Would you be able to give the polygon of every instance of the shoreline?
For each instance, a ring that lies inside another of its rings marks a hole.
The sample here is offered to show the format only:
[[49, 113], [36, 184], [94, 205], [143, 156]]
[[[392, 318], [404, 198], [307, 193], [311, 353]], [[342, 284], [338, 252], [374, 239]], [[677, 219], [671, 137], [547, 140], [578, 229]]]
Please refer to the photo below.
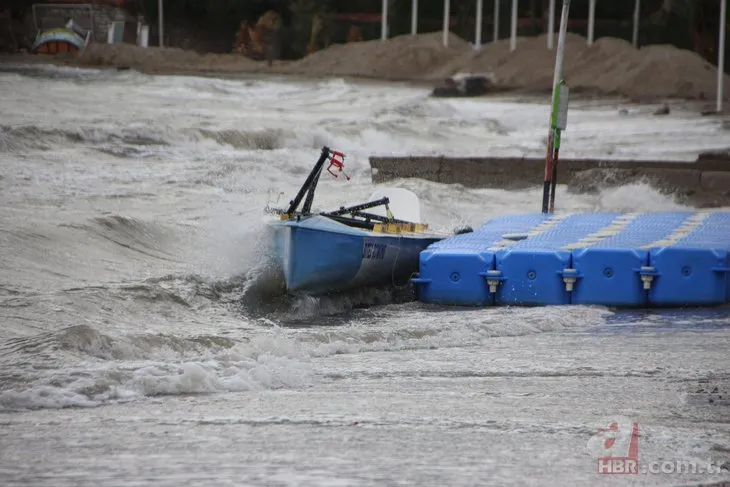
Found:
[[[433, 80], [421, 78], [394, 78], [369, 75], [348, 75], [305, 73], [290, 68], [295, 61], [276, 61], [271, 68], [263, 61], [244, 60], [243, 65], [229, 66], [164, 66], [160, 67], [132, 66], [122, 63], [101, 64], [85, 62], [81, 59], [58, 55], [36, 55], [25, 53], [17, 54], [0, 54], [0, 72], [16, 72], [31, 66], [52, 66], [104, 71], [131, 71], [150, 76], [185, 76], [235, 80], [253, 80], [282, 79], [289, 81], [314, 83], [330, 80], [340, 79], [348, 83], [389, 87], [401, 87], [425, 89], [430, 92], [438, 83]], [[618, 94], [602, 93], [598, 90], [579, 89], [571, 91], [571, 102], [583, 104], [580, 108], [592, 108], [609, 104], [618, 107], [627, 107], [658, 108], [664, 106], [702, 116], [715, 116], [726, 117], [727, 113], [707, 113], [712, 112], [709, 101], [681, 98], [646, 97], [642, 99], [636, 99]], [[492, 99], [517, 103], [549, 103], [551, 94], [549, 90], [520, 88], [503, 88], [492, 93], [471, 97], [445, 99], [488, 100]], [[14, 65], [19, 69], [2, 69], [3, 64]]]

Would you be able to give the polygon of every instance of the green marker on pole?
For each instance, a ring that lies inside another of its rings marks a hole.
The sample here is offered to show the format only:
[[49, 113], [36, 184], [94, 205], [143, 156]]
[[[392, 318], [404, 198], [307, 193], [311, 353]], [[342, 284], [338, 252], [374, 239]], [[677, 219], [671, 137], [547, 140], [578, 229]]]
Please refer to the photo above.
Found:
[[551, 112], [551, 125], [553, 129], [557, 129], [558, 117], [558, 110], [560, 101], [561, 89], [564, 82], [562, 79], [553, 90], [553, 94]]
[[555, 197], [557, 178], [557, 172], [562, 131], [567, 127], [567, 119], [569, 96], [569, 89], [563, 80], [561, 80], [556, 91], [556, 97], [553, 109], [553, 125], [554, 135], [552, 161], [551, 188], [549, 202], [549, 213], [554, 213], [554, 208]]

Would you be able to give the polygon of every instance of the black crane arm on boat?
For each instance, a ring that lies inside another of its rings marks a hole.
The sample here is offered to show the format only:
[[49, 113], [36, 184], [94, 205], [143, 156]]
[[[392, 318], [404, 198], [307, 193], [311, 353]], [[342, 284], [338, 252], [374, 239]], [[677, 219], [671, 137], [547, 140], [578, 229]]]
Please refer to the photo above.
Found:
[[[348, 207], [342, 207], [338, 210], [320, 213], [321, 215], [329, 217], [339, 217], [335, 220], [345, 223], [350, 220], [354, 220], [357, 217], [364, 218], [367, 223], [371, 221], [376, 221], [384, 223], [411, 223], [406, 221], [396, 219], [391, 216], [384, 216], [362, 211], [363, 210], [380, 206], [385, 205], [388, 210], [389, 198], [384, 197], [380, 199]], [[350, 215], [351, 218], [348, 218], [343, 215]]]
[[390, 201], [388, 197], [383, 197], [383, 198], [369, 202], [364, 203], [347, 207], [342, 207], [338, 210], [327, 212], [326, 214], [335, 216], [355, 213], [367, 209], [383, 205], [388, 205]]
[[321, 154], [318, 160], [294, 199], [290, 201], [290, 205], [285, 213], [289, 214], [293, 214], [301, 202], [307, 192], [308, 192], [302, 214], [308, 214], [311, 210], [311, 206], [313, 199], [315, 190], [324, 164], [330, 157], [332, 151], [326, 146], [322, 148]]
[[[322, 215], [344, 224], [355, 227], [371, 229], [375, 226], [373, 222], [406, 224], [412, 223], [394, 218], [388, 206], [390, 202], [389, 198], [384, 197], [377, 200], [341, 208], [333, 211], [319, 213]], [[315, 192], [324, 166], [327, 161], [331, 161], [330, 167], [337, 166], [342, 171], [342, 161], [335, 158], [344, 157], [342, 153], [334, 151], [325, 146], [322, 150], [319, 158], [310, 172], [294, 199], [291, 200], [287, 211], [267, 209], [267, 211], [279, 214], [306, 216], [310, 215]], [[387, 208], [387, 217], [363, 211], [372, 208], [383, 205]], [[302, 200], [304, 200], [301, 211], [297, 212], [298, 207], [302, 204]]]

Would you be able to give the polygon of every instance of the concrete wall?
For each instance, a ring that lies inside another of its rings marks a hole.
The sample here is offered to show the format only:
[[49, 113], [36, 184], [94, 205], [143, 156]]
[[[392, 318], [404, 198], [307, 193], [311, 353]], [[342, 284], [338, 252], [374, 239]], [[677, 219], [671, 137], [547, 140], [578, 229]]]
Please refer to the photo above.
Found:
[[128, 15], [121, 9], [110, 6], [96, 6], [94, 10], [94, 27], [95, 41], [104, 43], [107, 42], [107, 32], [112, 22], [117, 21], [125, 21], [125, 27], [124, 38], [125, 42], [130, 42], [130, 36], [133, 43], [136, 38], [136, 26], [135, 19]]
[[[730, 153], [704, 153], [692, 162], [581, 160], [560, 160], [557, 183], [568, 185], [570, 192], [587, 192], [637, 181], [645, 181], [663, 192], [675, 195], [679, 201], [699, 206], [730, 206]], [[419, 178], [447, 184], [457, 183], [469, 187], [481, 187], [511, 189], [521, 189], [543, 185], [545, 158], [462, 158], [413, 156], [409, 157], [370, 157], [373, 183], [380, 183], [399, 178]]]

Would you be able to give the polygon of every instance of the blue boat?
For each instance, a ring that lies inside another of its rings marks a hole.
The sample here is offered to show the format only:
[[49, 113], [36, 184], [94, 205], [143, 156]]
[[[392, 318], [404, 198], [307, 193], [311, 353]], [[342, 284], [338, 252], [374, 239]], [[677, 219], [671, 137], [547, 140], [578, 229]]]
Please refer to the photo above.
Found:
[[[420, 252], [430, 245], [447, 236], [429, 231], [428, 226], [420, 222], [420, 209], [417, 198], [413, 193], [401, 188], [390, 188], [375, 192], [368, 202], [328, 212], [312, 213], [311, 208], [315, 190], [325, 163], [329, 161], [328, 171], [336, 176], [332, 169], [343, 170], [343, 154], [324, 147], [321, 156], [297, 195], [286, 210], [274, 210], [267, 208], [267, 212], [277, 214], [279, 218], [270, 222], [276, 261], [283, 275], [287, 292], [317, 295], [336, 293], [356, 288], [405, 284], [418, 270]], [[409, 216], [409, 220], [395, 217]]]

